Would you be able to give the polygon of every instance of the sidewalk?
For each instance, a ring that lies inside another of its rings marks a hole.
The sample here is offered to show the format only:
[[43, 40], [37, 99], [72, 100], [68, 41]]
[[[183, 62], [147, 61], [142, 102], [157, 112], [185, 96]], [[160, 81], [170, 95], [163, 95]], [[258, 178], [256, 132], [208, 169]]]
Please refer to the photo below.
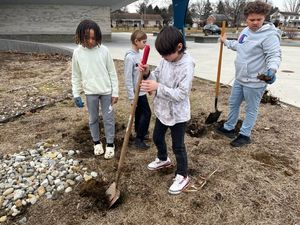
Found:
[[[300, 47], [292, 46], [281, 46], [282, 52], [282, 62], [278, 72], [277, 73], [277, 80], [273, 85], [269, 85], [268, 88], [273, 96], [279, 97], [281, 101], [295, 106], [300, 107], [300, 61], [299, 59]], [[195, 76], [214, 81], [216, 80], [220, 43], [209, 43], [205, 44], [201, 43], [196, 43], [191, 41], [187, 41], [187, 50], [195, 60], [196, 64], [195, 71]], [[108, 47], [114, 59], [118, 59], [123, 60], [125, 53], [130, 47], [130, 33], [112, 33], [112, 42], [102, 43]], [[224, 47], [223, 50], [223, 55], [221, 77], [221, 83], [227, 84], [231, 85], [234, 79], [234, 66], [235, 52]], [[152, 34], [148, 34], [148, 39], [147, 41], [151, 48], [150, 55], [149, 54], [148, 64], [157, 65], [161, 57], [160, 56], [155, 49], [154, 43], [156, 38]], [[73, 49], [77, 46], [74, 44], [67, 44], [54, 44]]]

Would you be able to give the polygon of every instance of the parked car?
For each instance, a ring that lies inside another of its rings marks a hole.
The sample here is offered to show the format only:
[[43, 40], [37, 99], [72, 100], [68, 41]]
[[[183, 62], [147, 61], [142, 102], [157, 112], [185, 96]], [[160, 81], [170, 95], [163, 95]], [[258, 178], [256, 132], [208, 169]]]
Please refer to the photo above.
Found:
[[217, 25], [213, 24], [208, 24], [203, 27], [203, 31], [206, 36], [208, 35], [212, 35], [221, 34], [221, 30]]
[[281, 31], [281, 37], [286, 37], [287, 36], [287, 32], [283, 31]]

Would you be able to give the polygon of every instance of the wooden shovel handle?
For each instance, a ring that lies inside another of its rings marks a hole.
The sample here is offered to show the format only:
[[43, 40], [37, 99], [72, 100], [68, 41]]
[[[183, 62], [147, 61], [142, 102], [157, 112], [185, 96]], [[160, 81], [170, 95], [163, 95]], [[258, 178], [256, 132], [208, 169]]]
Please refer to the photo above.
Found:
[[126, 156], [127, 148], [129, 141], [130, 136], [132, 127], [133, 125], [133, 119], [135, 115], [136, 108], [140, 90], [140, 85], [143, 78], [143, 74], [140, 72], [138, 80], [135, 91], [135, 93], [132, 105], [131, 106], [130, 114], [127, 126], [125, 135], [122, 146], [119, 160], [118, 167], [116, 175], [116, 182], [117, 186], [118, 186], [121, 170], [123, 166], [125, 157]]
[[[140, 72], [136, 86], [135, 91], [135, 93], [132, 105], [131, 106], [130, 114], [126, 130], [125, 135], [122, 146], [121, 150], [120, 157], [116, 174], [116, 185], [118, 188], [119, 184], [119, 180], [121, 172], [122, 166], [123, 168], [124, 160], [126, 155], [129, 138], [130, 136], [135, 114], [137, 104], [140, 91], [140, 85], [143, 78], [143, 74], [144, 73]], [[141, 63], [144, 64], [148, 63], [147, 62], [148, 57], [150, 49], [150, 45], [146, 45]]]
[[[221, 72], [222, 58], [223, 47], [223, 43], [221, 40], [220, 45], [219, 53], [218, 68], [217, 73], [216, 90], [216, 96], [217, 98], [219, 94], [220, 82], [220, 76]], [[225, 32], [225, 26], [226, 22], [224, 20], [222, 23], [221, 34], [221, 36], [223, 36]]]

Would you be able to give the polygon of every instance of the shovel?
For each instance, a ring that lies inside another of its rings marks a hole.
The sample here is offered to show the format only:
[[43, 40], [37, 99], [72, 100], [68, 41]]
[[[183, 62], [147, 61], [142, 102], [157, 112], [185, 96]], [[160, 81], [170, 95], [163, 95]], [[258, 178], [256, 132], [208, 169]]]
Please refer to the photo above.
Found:
[[[220, 117], [221, 111], [219, 111], [217, 107], [218, 99], [220, 84], [220, 78], [221, 70], [222, 58], [223, 46], [223, 42], [220, 42], [219, 58], [218, 65], [217, 77], [215, 93], [215, 111], [214, 113], [210, 113], [205, 122], [205, 124], [211, 124], [218, 121], [219, 117]], [[223, 36], [225, 32], [225, 21], [222, 22], [221, 36]]]
[[[109, 204], [109, 208], [111, 208], [116, 202], [120, 197], [119, 183], [121, 172], [123, 166], [129, 140], [133, 123], [133, 119], [134, 117], [138, 99], [139, 94], [140, 90], [140, 85], [143, 78], [143, 74], [141, 72], [140, 74], [137, 83], [134, 97], [132, 107], [131, 105], [131, 110], [128, 123], [127, 126], [121, 150], [120, 157], [116, 174], [115, 182], [112, 183], [106, 191], [105, 193], [108, 199]], [[142, 62], [141, 62], [143, 65], [147, 63], [148, 55], [149, 55], [150, 47], [149, 45], [146, 45], [144, 51], [143, 55]]]

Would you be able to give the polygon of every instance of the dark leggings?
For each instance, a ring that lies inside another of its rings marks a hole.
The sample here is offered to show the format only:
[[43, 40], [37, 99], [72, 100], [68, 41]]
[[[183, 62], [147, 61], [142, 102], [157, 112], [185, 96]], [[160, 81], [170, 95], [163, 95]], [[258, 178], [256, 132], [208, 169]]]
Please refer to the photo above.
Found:
[[135, 127], [136, 137], [142, 140], [144, 140], [144, 138], [148, 132], [149, 125], [151, 117], [151, 110], [149, 106], [148, 100], [146, 95], [141, 95], [143, 96], [139, 96], [135, 113]]
[[187, 154], [185, 146], [184, 141], [186, 122], [180, 123], [178, 123], [172, 126], [167, 126], [163, 124], [158, 120], [160, 119], [156, 119], [153, 136], [153, 140], [156, 146], [158, 151], [157, 153], [157, 157], [161, 160], [166, 161], [168, 156], [167, 149], [167, 148], [165, 140], [165, 135], [168, 128], [170, 128], [171, 132], [172, 142], [172, 148], [176, 158], [177, 165], [176, 174], [179, 174], [183, 176], [187, 176], [187, 171], [188, 165], [187, 158]]

